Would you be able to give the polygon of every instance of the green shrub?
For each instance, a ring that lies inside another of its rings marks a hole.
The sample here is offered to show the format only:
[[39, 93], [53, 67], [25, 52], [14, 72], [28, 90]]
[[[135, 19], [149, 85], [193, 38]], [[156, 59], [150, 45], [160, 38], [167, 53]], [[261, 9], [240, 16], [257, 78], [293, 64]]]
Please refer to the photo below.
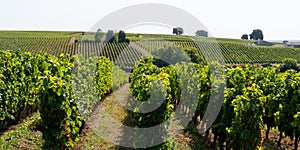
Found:
[[297, 71], [299, 71], [299, 69], [297, 65], [297, 60], [292, 58], [285, 58], [283, 61], [283, 65], [281, 65], [281, 67], [280, 71], [283, 72], [284, 72], [288, 70], [293, 69]]

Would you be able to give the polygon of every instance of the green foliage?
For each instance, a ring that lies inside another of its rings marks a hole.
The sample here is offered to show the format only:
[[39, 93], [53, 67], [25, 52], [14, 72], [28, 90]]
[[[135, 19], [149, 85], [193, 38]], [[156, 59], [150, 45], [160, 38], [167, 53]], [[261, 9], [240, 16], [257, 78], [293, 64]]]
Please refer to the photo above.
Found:
[[120, 43], [124, 43], [124, 42], [128, 43], [131, 41], [127, 38], [126, 37], [126, 33], [124, 31], [120, 30], [118, 34], [118, 42]]
[[101, 32], [101, 29], [98, 29], [95, 35], [95, 42], [101, 42], [101, 39], [104, 34]]
[[66, 147], [70, 147], [74, 146], [74, 142], [78, 140], [80, 129], [83, 124], [83, 119], [80, 115], [78, 109], [74, 100], [72, 85], [72, 71], [74, 58], [69, 58], [62, 55], [58, 58], [51, 56], [46, 56], [40, 59], [44, 60], [42, 64], [41, 76], [39, 77], [41, 86], [43, 87], [40, 92], [41, 105], [39, 109], [42, 120], [43, 125], [45, 126], [45, 130], [43, 132], [43, 138], [47, 141], [46, 145], [57, 146], [61, 148]]
[[[72, 94], [74, 94], [74, 100], [78, 105], [79, 110], [80, 114], [85, 118], [83, 119], [89, 119], [89, 115], [92, 111], [101, 98], [103, 98], [112, 88], [112, 70], [113, 64], [107, 58], [103, 57], [99, 57], [93, 56], [86, 59], [80, 55], [74, 58], [74, 66], [72, 69], [72, 87], [74, 91]], [[124, 79], [121, 75], [120, 80]]]
[[[279, 73], [279, 68], [267, 67], [255, 67], [252, 65], [247, 65], [243, 68], [238, 67], [227, 69], [227, 86], [225, 93], [224, 102], [221, 111], [212, 127], [212, 131], [214, 135], [214, 143], [216, 146], [218, 140], [218, 146], [222, 149], [226, 141], [226, 148], [239, 149], [257, 149], [260, 145], [262, 140], [261, 130], [261, 126], [268, 125], [268, 130], [272, 127], [276, 127], [287, 136], [299, 138], [299, 114], [299, 82], [299, 74], [294, 71], [290, 71], [283, 73]], [[137, 101], [145, 101], [150, 98], [151, 90], [151, 86], [155, 85], [156, 89], [156, 94], [160, 96], [159, 92], [163, 92], [167, 87], [167, 92], [172, 100], [169, 104], [176, 108], [179, 101], [183, 101], [184, 104], [189, 102], [179, 96], [187, 95], [188, 99], [194, 99], [193, 95], [199, 95], [198, 100], [198, 104], [193, 121], [198, 124], [197, 119], [198, 115], [202, 119], [208, 104], [215, 82], [212, 77], [213, 75], [210, 69], [213, 69], [219, 65], [212, 64], [210, 66], [202, 66], [190, 63], [176, 64], [173, 70], [171, 66], [159, 68], [152, 64], [152, 59], [149, 57], [137, 64], [131, 76], [131, 93], [135, 96]], [[161, 123], [158, 118], [153, 118], [147, 115], [133, 112], [134, 117], [137, 122], [137, 127], [149, 127]], [[175, 110], [160, 107], [151, 113], [155, 114], [158, 110], [161, 112], [169, 112], [171, 113]], [[190, 85], [185, 89], [193, 89], [189, 87], [196, 87], [197, 91], [181, 89], [185, 85]], [[158, 86], [157, 82], [158, 78], [165, 85], [164, 87]], [[164, 102], [170, 101], [167, 97]], [[171, 85], [169, 89], [167, 85]]]
[[243, 34], [241, 38], [241, 39], [248, 40], [249, 39], [248, 34]]
[[[292, 123], [293, 127], [295, 127], [295, 149], [299, 148], [298, 147], [298, 142], [300, 138], [300, 111], [298, 108], [298, 113], [294, 116], [295, 121]], [[299, 109], [300, 107], [298, 103], [298, 107]]]
[[191, 62], [198, 64], [206, 64], [206, 62], [204, 58], [202, 58], [204, 57], [200, 55], [197, 48], [193, 47], [182, 47], [181, 49], [185, 52], [187, 53], [190, 58]]
[[208, 37], [208, 32], [204, 30], [197, 30], [195, 34], [197, 35], [195, 36], [201, 36]]
[[[95, 106], [107, 93], [111, 91], [112, 87], [117, 87], [126, 81], [127, 74], [123, 71], [116, 67], [113, 68], [113, 63], [104, 57], [92, 57], [85, 59], [81, 56], [75, 56], [71, 57], [62, 55], [58, 57], [46, 54], [40, 54], [32, 55], [29, 53], [23, 53], [19, 51], [0, 51], [0, 82], [0, 122], [3, 129], [8, 127], [11, 121], [17, 121], [21, 118], [21, 114], [29, 115], [39, 107], [40, 115], [42, 120], [43, 132], [43, 137], [46, 142], [46, 146], [61, 148], [72, 147], [77, 140], [84, 123], [84, 119], [89, 119], [89, 116]], [[112, 80], [112, 75], [114, 69], [118, 78], [114, 83]]]
[[98, 93], [98, 95], [100, 99], [106, 94], [111, 91], [113, 84], [112, 79], [112, 75], [113, 63], [108, 59], [104, 57], [100, 57], [97, 63], [96, 76], [95, 75], [96, 82], [96, 86]]
[[[113, 85], [112, 78], [112, 71], [113, 65], [110, 60], [104, 57], [91, 57], [85, 60], [82, 56], [69, 58], [62, 55], [57, 59], [56, 57], [46, 56], [44, 60], [43, 67], [46, 70], [41, 70], [43, 73], [40, 78], [43, 89], [41, 92], [41, 96], [42, 102], [41, 101], [40, 111], [43, 124], [46, 128], [43, 135], [46, 141], [50, 141], [50, 145], [62, 147], [73, 147], [75, 142], [78, 140], [81, 129], [84, 123], [84, 119], [89, 119], [90, 114], [100, 99], [104, 97], [107, 93], [111, 91]], [[119, 69], [120, 75], [124, 75]], [[124, 76], [119, 78], [124, 79]]]
[[[18, 121], [22, 112], [30, 112], [40, 105], [41, 117], [45, 130], [43, 135], [50, 145], [60, 148], [71, 147], [77, 139], [84, 122], [82, 118], [87, 118], [97, 102], [114, 87], [115, 88], [122, 84], [128, 75], [114, 65], [106, 58], [92, 57], [85, 59], [93, 53], [106, 56], [117, 64], [125, 68], [133, 67], [134, 61], [141, 55], [138, 51], [124, 43], [83, 43], [76, 48], [71, 46], [66, 46], [68, 36], [57, 38], [7, 37], [0, 35], [0, 48], [10, 49], [17, 47], [24, 51], [27, 47], [31, 53], [37, 53], [37, 47], [44, 51], [60, 57], [44, 54], [31, 54], [18, 51], [0, 51], [0, 126], [5, 129], [11, 121]], [[299, 137], [299, 82], [299, 73], [292, 70], [280, 73], [280, 68], [264, 67], [256, 68], [248, 64], [243, 68], [227, 68], [227, 85], [224, 102], [220, 113], [212, 128], [215, 139], [222, 149], [225, 142], [228, 148], [254, 149], [258, 146], [261, 139], [259, 125], [266, 125], [270, 128], [275, 127], [286, 136], [296, 139], [296, 144]], [[135, 112], [131, 113], [137, 121], [135, 125], [139, 127], [147, 127], [155, 125], [169, 118], [179, 102], [181, 94], [199, 95], [196, 116], [202, 118], [211, 94], [213, 81], [210, 67], [187, 63], [183, 63], [159, 68], [154, 65], [152, 58], [146, 58], [137, 64], [130, 78], [131, 92], [138, 101], [144, 102], [150, 98], [158, 99], [164, 95], [164, 103], [156, 110], [147, 115]], [[256, 47], [250, 47], [239, 41], [218, 40], [218, 44], [224, 57], [226, 63], [281, 63], [282, 58], [294, 58], [285, 60], [283, 67], [292, 68], [299, 62], [299, 50], [290, 48]], [[166, 51], [155, 51], [156, 56], [162, 56], [162, 60], [172, 60], [171, 64], [181, 62], [190, 57], [192, 62], [205, 62], [204, 51], [211, 59], [215, 59], [217, 52], [212, 49], [204, 50], [193, 42], [185, 37], [178, 39], [168, 36], [163, 37], [182, 50], [178, 53], [167, 47], [160, 41], [150, 44], [139, 42], [138, 45], [148, 50], [150, 47], [154, 51], [163, 47]], [[59, 56], [60, 52], [72, 54], [79, 53], [82, 49], [84, 56], [73, 57]], [[185, 91], [179, 88], [187, 83], [198, 89], [195, 91]], [[169, 141], [157, 147], [171, 147]], [[96, 47], [93, 52], [84, 51], [91, 46]], [[201, 44], [212, 44], [205, 41], [200, 41]], [[49, 47], [45, 46], [51, 42], [55, 44]], [[153, 93], [159, 97], [150, 97]], [[127, 47], [130, 51], [124, 52]], [[101, 52], [97, 47], [102, 47]], [[192, 82], [195, 78], [198, 82]], [[185, 51], [187, 55], [180, 52]]]
[[[158, 68], [151, 63], [151, 58], [147, 58], [140, 62], [134, 70], [131, 76], [131, 92], [137, 101], [147, 101], [152, 94], [154, 96], [159, 95], [163, 97], [154, 97], [157, 99], [166, 98], [160, 101], [164, 101], [164, 103], [160, 106], [159, 111], [151, 112], [151, 115], [147, 114], [142, 114], [138, 113], [132, 115], [138, 120], [140, 120], [137, 125], [139, 127], [143, 127], [155, 125], [165, 120], [169, 117], [172, 110], [172, 103], [171, 105], [172, 97], [170, 84], [170, 75], [166, 73], [162, 68]], [[161, 92], [166, 93], [163, 96]], [[137, 112], [140, 110], [136, 110]], [[151, 118], [147, 117], [150, 116]]]
[[[212, 127], [212, 131], [215, 136], [214, 138], [214, 142], [215, 144], [218, 139], [219, 143], [219, 147], [222, 148], [224, 143], [229, 143], [228, 130], [226, 130], [232, 126], [232, 123], [235, 116], [234, 111], [234, 105], [232, 105], [233, 101], [240, 95], [242, 95], [243, 91], [246, 87], [247, 81], [247, 76], [243, 69], [238, 67], [237, 68], [231, 69], [227, 69], [227, 77], [226, 75], [227, 81], [227, 89], [225, 89], [224, 94], [224, 102], [220, 112], [215, 122]], [[241, 129], [236, 132], [241, 132]], [[229, 144], [226, 144], [227, 147], [229, 147]]]
[[297, 73], [293, 70], [288, 70], [290, 71], [285, 72], [278, 77], [281, 79], [281, 83], [282, 83], [279, 88], [281, 89], [278, 95], [280, 102], [278, 110], [275, 115], [275, 119], [276, 125], [277, 125], [280, 132], [284, 132], [286, 136], [289, 136], [292, 140], [296, 135], [296, 138], [299, 137], [299, 130], [297, 126], [294, 126], [297, 119], [297, 114], [299, 111], [299, 99], [300, 95], [299, 91], [300, 87], [299, 73]]
[[283, 61], [283, 65], [281, 67], [281, 72], [283, 72], [287, 70], [293, 69], [297, 71], [299, 71], [299, 67], [297, 65], [297, 60], [292, 58], [285, 58]]
[[227, 128], [228, 136], [228, 144], [230, 148], [237, 149], [255, 149], [259, 146], [261, 139], [261, 132], [260, 125], [262, 124], [261, 115], [262, 117], [263, 107], [264, 98], [262, 92], [256, 84], [251, 85], [253, 86], [243, 89], [243, 95], [238, 96], [237, 98], [233, 100], [231, 105], [234, 108], [232, 122], [230, 128]]
[[257, 83], [265, 96], [266, 96], [266, 100], [264, 104], [264, 109], [263, 116], [262, 116], [264, 124], [267, 125], [266, 138], [267, 140], [270, 129], [276, 127], [275, 120], [275, 115], [274, 115], [279, 109], [279, 105], [280, 103], [278, 95], [281, 89], [277, 87], [281, 87], [281, 83], [283, 83], [280, 79], [278, 75], [279, 71], [279, 68], [267, 67], [269, 68], [261, 68], [257, 70], [257, 74], [256, 78], [258, 79]]
[[87, 59], [85, 59], [82, 55], [78, 55], [80, 56], [74, 57], [74, 65], [71, 69], [72, 73], [71, 71], [72, 81], [71, 79], [72, 84], [71, 84], [74, 96], [74, 101], [77, 103], [80, 114], [82, 115], [84, 119], [88, 119], [88, 117], [92, 110], [94, 105], [98, 102], [98, 95], [96, 87], [96, 80], [95, 75], [96, 77], [97, 61], [97, 57], [94, 56]]
[[277, 47], [272, 47], [248, 46], [247, 41], [228, 39], [217, 39], [216, 41], [210, 40], [206, 38], [198, 38], [194, 42], [190, 39], [182, 39], [174, 38], [170, 39], [166, 39], [150, 40], [145, 40], [136, 42], [136, 44], [148, 51], [152, 53], [158, 49], [165, 48], [168, 46], [176, 46], [185, 51], [190, 57], [192, 62], [204, 64], [211, 60], [218, 61], [223, 61], [227, 64], [244, 64], [248, 63], [253, 64], [257, 63], [258, 64], [270, 63], [275, 64], [281, 64], [283, 59], [287, 58], [291, 58], [296, 59], [299, 63], [300, 59], [300, 50], [295, 48]]
[[19, 51], [12, 52], [10, 51], [0, 51], [0, 112], [0, 129], [6, 129], [11, 122], [17, 121], [23, 117], [27, 117], [21, 114], [25, 112], [28, 115], [34, 111], [35, 111], [38, 105], [39, 101], [38, 97], [38, 93], [39, 88], [37, 84], [37, 78], [39, 74], [38, 69], [39, 64], [36, 59], [36, 56], [33, 56], [29, 53], [24, 53], [24, 54]]
[[[136, 101], [145, 102], [150, 101], [150, 105], [156, 105], [153, 103], [158, 103], [162, 102], [160, 106], [155, 110], [151, 112], [147, 113], [140, 113], [137, 106], [131, 114], [136, 121], [134, 126], [138, 128], [143, 128], [152, 127], [164, 122], [171, 116], [174, 110], [174, 104], [172, 104], [172, 98], [173, 100], [172, 93], [172, 89], [177, 87], [171, 87], [170, 79], [170, 75], [165, 72], [164, 68], [159, 68], [152, 64], [152, 60], [149, 56], [141, 60], [143, 61], [138, 63], [133, 72], [130, 78], [130, 82], [131, 86], [130, 89], [131, 93], [135, 98]], [[155, 140], [145, 135], [135, 135], [136, 140], [140, 143], [141, 141], [148, 142]], [[159, 132], [162, 136], [160, 140], [164, 141], [163, 140], [168, 133], [165, 128], [160, 128]], [[170, 142], [166, 142], [158, 146], [161, 148], [170, 146]], [[159, 139], [155, 139], [156, 142]]]
[[264, 38], [263, 33], [260, 29], [257, 29], [253, 30], [253, 32], [249, 35], [250, 37], [250, 39], [257, 40], [263, 40]]
[[[152, 98], [162, 100], [160, 99], [164, 97], [163, 102], [158, 108], [153, 111], [149, 113], [138, 113], [138, 109], [131, 113], [136, 122], [136, 126], [141, 128], [150, 127], [157, 125], [163, 122], [167, 121], [174, 112], [180, 101], [182, 108], [177, 108], [178, 109], [183, 109], [184, 106], [189, 107], [195, 104], [190, 103], [198, 100], [198, 107], [195, 107], [196, 115], [195, 119], [199, 114], [202, 118], [208, 103], [211, 90], [210, 91], [211, 81], [210, 70], [208, 66], [203, 66], [192, 63], [178, 63], [174, 66], [170, 65], [171, 66], [159, 68], [152, 63], [152, 59], [150, 57], [146, 57], [139, 62], [135, 68], [132, 74], [130, 79], [131, 89], [131, 93], [137, 101], [147, 102], [147, 100]], [[171, 147], [168, 142], [161, 145], [160, 144], [160, 148], [167, 146]], [[181, 112], [186, 114], [187, 116], [189, 112]], [[193, 114], [186, 118], [193, 117]], [[160, 131], [161, 134], [167, 131]], [[143, 135], [137, 135], [137, 137], [141, 137]]]
[[105, 38], [105, 42], [110, 43], [115, 43], [116, 41], [115, 35], [113, 31], [114, 30], [108, 30], [108, 31]]
[[[83, 42], [87, 40], [94, 41], [95, 33], [91, 33], [91, 37], [87, 34], [82, 42], [76, 43], [69, 43], [70, 36], [74, 36], [79, 40], [82, 33], [66, 32], [16, 32], [0, 31], [0, 49], [7, 50], [11, 50], [20, 49], [18, 50], [34, 53], [43, 52], [58, 56], [62, 53], [72, 55], [82, 54], [86, 57], [90, 57], [93, 53], [99, 56], [105, 56], [115, 63], [117, 65], [123, 68], [128, 68], [132, 69], [134, 66], [135, 60], [139, 60], [142, 55], [138, 50], [133, 47], [128, 47], [128, 43], [115, 43], [117, 42], [108, 43], [108, 38], [106, 43], [96, 42]], [[282, 63], [283, 58], [291, 58], [296, 59], [299, 63], [300, 57], [299, 49], [295, 48], [247, 46], [251, 41], [232, 39], [218, 39], [214, 42], [209, 42], [209, 39], [205, 38], [194, 37], [197, 41], [193, 41], [190, 37], [186, 36], [160, 35], [147, 34], [142, 37], [135, 43], [152, 53], [150, 47], [158, 47], [158, 49], [167, 42], [179, 47], [183, 50], [189, 49], [187, 52], [190, 57], [192, 62], [205, 62], [204, 58], [208, 59], [213, 58], [219, 60], [222, 56], [226, 64], [257, 63], [273, 63], [277, 64]], [[125, 48], [128, 52], [119, 55]], [[136, 37], [136, 35], [129, 34], [125, 34], [130, 37]], [[148, 42], [142, 42], [150, 38]], [[219, 47], [221, 51], [215, 51]], [[153, 37], [158, 40], [153, 41]], [[103, 35], [102, 41], [105, 40]]]
[[198, 101], [198, 104], [193, 117], [193, 121], [196, 125], [197, 123], [197, 118], [198, 116], [203, 117], [207, 107], [209, 100], [211, 92], [211, 77], [210, 70], [209, 66], [202, 66], [198, 64], [190, 63], [184, 63], [180, 64], [174, 65], [177, 73], [179, 77], [177, 77], [181, 85], [177, 85], [177, 89], [178, 87], [180, 94], [181, 92], [181, 97], [180, 101], [186, 106], [191, 106], [190, 102], [191, 103], [194, 98]]
[[[280, 73], [279, 68], [267, 67], [265, 68], [261, 67], [257, 68], [252, 66], [246, 65], [246, 68], [241, 68], [227, 69], [227, 89], [225, 92], [225, 96], [224, 103], [217, 119], [212, 127], [212, 131], [215, 137], [215, 142], [219, 140], [219, 147], [222, 149], [226, 141], [226, 147], [235, 149], [239, 148], [246, 149], [254, 149], [258, 147], [260, 142], [261, 133], [260, 126], [265, 125], [268, 127], [266, 135], [267, 135], [271, 127], [276, 127], [287, 136], [294, 137], [299, 135], [295, 121], [296, 115], [299, 110], [299, 74], [294, 71], [288, 71], [284, 73]], [[281, 139], [279, 139], [280, 144]]]
[[183, 28], [179, 27], [175, 28], [173, 28], [173, 34], [179, 35], [183, 34], [184, 30], [183, 32]]
[[129, 76], [130, 75], [119, 68], [120, 67], [113, 66], [112, 75], [112, 86], [113, 88], [117, 88], [121, 86], [123, 84], [127, 82], [128, 82]]
[[154, 57], [156, 57], [158, 59], [162, 60], [167, 63], [170, 64], [175, 65], [177, 63], [187, 62], [191, 60], [190, 59], [188, 55], [182, 50], [179, 48], [175, 46], [171, 46], [167, 47], [159, 49], [158, 50], [153, 52]]

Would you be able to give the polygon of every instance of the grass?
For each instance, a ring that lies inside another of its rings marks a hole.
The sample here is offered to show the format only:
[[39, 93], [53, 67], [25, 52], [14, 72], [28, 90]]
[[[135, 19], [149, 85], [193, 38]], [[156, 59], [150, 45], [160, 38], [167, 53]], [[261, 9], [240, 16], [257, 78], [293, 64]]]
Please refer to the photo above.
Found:
[[42, 137], [42, 133], [40, 131], [36, 130], [36, 127], [38, 123], [41, 119], [39, 115], [39, 113], [36, 113], [25, 122], [18, 125], [16, 125], [15, 129], [6, 132], [0, 136], [0, 149], [6, 150], [7, 149], [11, 150], [28, 149], [42, 149], [42, 148], [44, 141]]
[[[74, 149], [87, 149], [85, 150], [94, 149], [118, 149], [118, 146], [113, 144], [106, 141], [93, 131], [94, 130], [87, 126], [84, 129], [83, 133], [81, 135], [80, 139], [76, 144]], [[123, 122], [127, 116], [127, 112], [125, 108], [124, 108], [117, 102], [116, 98], [117, 97], [113, 94], [106, 96], [105, 98], [102, 102], [98, 108], [103, 107], [108, 114], [112, 116], [115, 120], [119, 122]], [[98, 109], [97, 109], [93, 112], [93, 116], [97, 116], [96, 117], [101, 115]]]

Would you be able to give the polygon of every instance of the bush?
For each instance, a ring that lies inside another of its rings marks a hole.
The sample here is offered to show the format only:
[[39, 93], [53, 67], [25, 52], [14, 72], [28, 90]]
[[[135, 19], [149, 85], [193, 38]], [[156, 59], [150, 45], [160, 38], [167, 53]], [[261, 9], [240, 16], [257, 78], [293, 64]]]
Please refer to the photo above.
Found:
[[[134, 106], [132, 102], [138, 101], [143, 103], [143, 105], [134, 108], [134, 109], [131, 113], [132, 119], [133, 117], [135, 121], [134, 126], [140, 128], [146, 128], [153, 127], [160, 124], [169, 125], [167, 121], [174, 111], [174, 104], [172, 104], [173, 97], [172, 97], [174, 89], [172, 89], [171, 85], [173, 81], [168, 73], [169, 70], [165, 68], [159, 68], [155, 66], [152, 62], [152, 58], [145, 58], [135, 66], [133, 72], [130, 77], [131, 78], [130, 85], [130, 93], [136, 98], [129, 101], [129, 106]], [[150, 134], [147, 132], [144, 133], [140, 132], [136, 132], [134, 137], [129, 137], [134, 139], [135, 143], [133, 145], [138, 146], [145, 142], [151, 142], [151, 144], [156, 145], [158, 141], [162, 141], [169, 136], [167, 130], [162, 125], [158, 129], [158, 133]], [[173, 146], [169, 138], [168, 140], [161, 144], [149, 148], [147, 149], [165, 149]], [[140, 110], [145, 110], [149, 105], [155, 106], [159, 106], [151, 112], [141, 113]]]
[[80, 115], [73, 96], [72, 92], [73, 92], [71, 84], [72, 83], [71, 76], [73, 64], [74, 60], [63, 56], [61, 56], [58, 58], [51, 56], [46, 55], [45, 57], [41, 57], [42, 62], [42, 66], [41, 70], [40, 70], [42, 74], [39, 78], [41, 87], [40, 96], [41, 102], [39, 111], [42, 119], [42, 123], [45, 128], [43, 132], [43, 137], [46, 142], [44, 146], [48, 146], [57, 148], [62, 149], [66, 147], [72, 147], [79, 136], [80, 130], [83, 124], [83, 119]]
[[43, 132], [43, 138], [46, 140], [45, 147], [54, 147], [60, 149], [64, 149], [69, 147], [73, 147], [75, 142], [79, 139], [79, 135], [84, 125], [84, 120], [88, 120], [90, 114], [100, 99], [104, 97], [107, 93], [111, 91], [112, 85], [112, 70], [113, 64], [106, 57], [90, 57], [89, 59], [85, 59], [82, 57], [66, 57], [62, 55], [58, 58], [53, 56], [46, 55], [41, 58], [41, 68], [40, 84], [43, 88], [40, 92], [41, 105], [40, 106], [40, 114], [42, 119], [42, 123], [45, 128]]
[[291, 69], [296, 70], [297, 72], [299, 71], [299, 67], [297, 65], [297, 60], [292, 58], [287, 58], [283, 60], [283, 65], [281, 65], [280, 70], [282, 72], [284, 72]]
[[161, 64], [163, 66], [168, 66], [164, 63], [166, 63], [174, 65], [177, 63], [188, 62], [190, 62], [190, 58], [183, 50], [178, 47], [174, 46], [169, 46], [164, 48], [158, 49], [158, 50], [153, 52], [153, 56], [156, 58], [156, 62], [157, 60], [161, 60], [157, 62], [159, 63], [157, 64]]
[[37, 109], [39, 100], [37, 95], [38, 87], [36, 83], [39, 75], [38, 68], [39, 64], [37, 61], [36, 56], [34, 56], [29, 53], [23, 53], [19, 51], [0, 51], [0, 130], [5, 130], [11, 125], [16, 123], [21, 119], [26, 117], [32, 113]]

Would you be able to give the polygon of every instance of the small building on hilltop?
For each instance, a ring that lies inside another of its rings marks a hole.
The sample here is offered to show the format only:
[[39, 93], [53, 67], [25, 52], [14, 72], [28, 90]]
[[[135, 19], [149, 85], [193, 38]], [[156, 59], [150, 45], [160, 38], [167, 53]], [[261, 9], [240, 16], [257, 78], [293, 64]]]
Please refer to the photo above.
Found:
[[250, 45], [255, 46], [273, 46], [274, 44], [270, 42], [262, 40], [257, 40], [255, 41]]
[[285, 47], [300, 48], [300, 42], [286, 42], [285, 45]]

